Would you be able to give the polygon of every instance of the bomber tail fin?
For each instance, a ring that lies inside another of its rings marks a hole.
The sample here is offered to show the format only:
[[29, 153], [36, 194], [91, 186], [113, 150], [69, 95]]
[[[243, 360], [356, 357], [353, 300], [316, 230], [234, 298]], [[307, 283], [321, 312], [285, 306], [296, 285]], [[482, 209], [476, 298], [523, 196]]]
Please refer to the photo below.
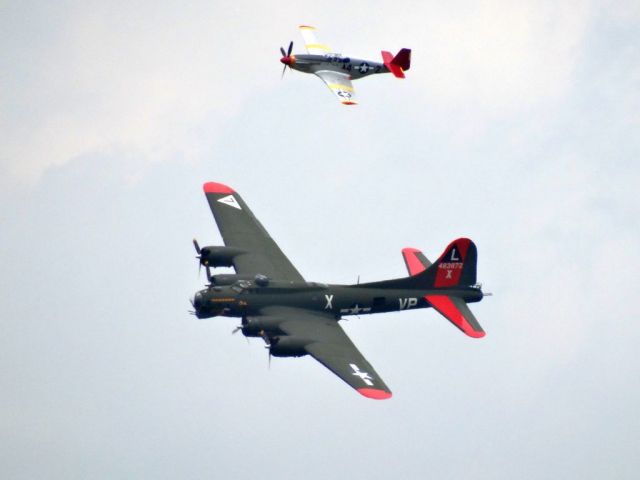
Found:
[[402, 278], [368, 283], [359, 285], [378, 288], [426, 290], [451, 289], [469, 287], [476, 284], [477, 249], [474, 243], [468, 238], [458, 238], [450, 243], [444, 252], [432, 265], [418, 249], [403, 249], [403, 255], [411, 276]]
[[451, 242], [447, 247], [442, 255], [428, 268], [421, 274], [417, 276], [421, 278], [426, 288], [447, 288], [459, 286], [470, 286], [476, 284], [477, 255], [477, 250], [475, 245], [469, 238], [460, 238]]
[[384, 64], [393, 75], [398, 78], [405, 78], [404, 71], [410, 70], [411, 56], [411, 50], [403, 47], [394, 57], [390, 52], [386, 51], [381, 52]]
[[[476, 246], [470, 239], [462, 238], [452, 241], [444, 252], [435, 263], [416, 276], [423, 277], [424, 283], [434, 290], [461, 287], [468, 287], [476, 285], [477, 251]], [[468, 307], [464, 297], [456, 295], [449, 295], [432, 291], [424, 296], [425, 300], [436, 310], [467, 335], [474, 338], [481, 338], [486, 334]]]
[[432, 264], [418, 249], [406, 248], [402, 251], [410, 277], [358, 285], [364, 287], [399, 289], [410, 289], [422, 291], [423, 298], [436, 310], [467, 335], [476, 338], [482, 337], [486, 334], [467, 306], [467, 302], [476, 302], [482, 300], [483, 294], [481, 290], [476, 284], [477, 250], [475, 245], [469, 238], [458, 238], [450, 243], [440, 257]]

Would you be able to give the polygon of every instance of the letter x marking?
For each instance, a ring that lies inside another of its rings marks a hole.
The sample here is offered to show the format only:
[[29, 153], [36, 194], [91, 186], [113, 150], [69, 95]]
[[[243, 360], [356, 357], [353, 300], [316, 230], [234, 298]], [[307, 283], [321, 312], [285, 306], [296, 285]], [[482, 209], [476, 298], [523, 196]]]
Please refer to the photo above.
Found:
[[332, 301], [334, 296], [333, 294], [329, 295], [325, 295], [326, 303], [325, 309], [333, 309], [332, 305]]

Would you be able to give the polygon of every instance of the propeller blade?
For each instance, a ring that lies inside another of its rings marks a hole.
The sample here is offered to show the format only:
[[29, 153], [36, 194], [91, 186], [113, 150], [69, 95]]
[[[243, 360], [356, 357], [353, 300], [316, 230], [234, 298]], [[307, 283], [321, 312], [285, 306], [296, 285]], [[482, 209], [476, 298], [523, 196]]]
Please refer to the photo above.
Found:
[[271, 350], [271, 346], [270, 345], [266, 345], [265, 348], [268, 349], [268, 370], [270, 370], [271, 362], [271, 356], [272, 358]]
[[288, 48], [287, 55], [285, 56], [290, 56], [292, 51], [293, 45], [293, 41], [291, 41]]
[[287, 56], [285, 51], [283, 47], [280, 47], [280, 51], [283, 57], [286, 57]]
[[201, 254], [201, 250], [199, 245], [196, 239], [194, 237], [193, 242], [194, 246], [197, 253], [199, 255]]
[[286, 69], [287, 69], [287, 65], [284, 65], [281, 76], [281, 80], [283, 79]]
[[207, 279], [211, 284], [211, 273], [209, 265], [206, 265], [205, 267], [207, 278]]
[[239, 331], [242, 330], [242, 326], [238, 326], [231, 332], [233, 336], [235, 334]]

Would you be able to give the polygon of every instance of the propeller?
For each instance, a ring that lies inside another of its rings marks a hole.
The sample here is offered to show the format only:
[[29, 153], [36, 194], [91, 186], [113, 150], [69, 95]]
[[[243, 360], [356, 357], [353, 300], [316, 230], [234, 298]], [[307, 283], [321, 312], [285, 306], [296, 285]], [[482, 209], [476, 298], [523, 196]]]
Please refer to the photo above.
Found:
[[209, 283], [210, 285], [212, 282], [212, 278], [211, 271], [209, 265], [206, 265], [205, 267], [206, 277], [207, 275], [207, 280]]
[[282, 55], [281, 61], [284, 65], [281, 76], [281, 80], [282, 79], [285, 73], [287, 66], [291, 67], [290, 66], [291, 61], [291, 54], [293, 47], [293, 41], [291, 41], [289, 45], [288, 49], [285, 53], [284, 47], [280, 47], [280, 51]]
[[[193, 242], [193, 244], [197, 254], [196, 258], [198, 259], [201, 260], [201, 249], [196, 239], [194, 237]], [[200, 260], [199, 264], [198, 271], [198, 277], [200, 277], [202, 263]]]
[[[206, 270], [207, 278], [208, 281], [211, 282], [211, 274], [209, 266], [208, 255], [209, 251], [203, 251], [199, 245], [198, 241], [194, 237], [193, 244], [197, 254], [196, 258], [199, 260], [198, 276], [200, 276], [201, 272], [202, 265], [204, 265]], [[204, 259], [202, 258], [204, 254]]]
[[268, 370], [270, 370], [272, 354], [271, 353], [271, 345], [266, 345], [264, 348], [268, 350]]
[[[232, 330], [231, 334], [234, 335], [239, 331], [240, 331], [243, 329], [243, 325], [240, 325], [238, 326]], [[246, 335], [245, 337], [247, 344], [248, 346], [249, 344], [249, 339]]]

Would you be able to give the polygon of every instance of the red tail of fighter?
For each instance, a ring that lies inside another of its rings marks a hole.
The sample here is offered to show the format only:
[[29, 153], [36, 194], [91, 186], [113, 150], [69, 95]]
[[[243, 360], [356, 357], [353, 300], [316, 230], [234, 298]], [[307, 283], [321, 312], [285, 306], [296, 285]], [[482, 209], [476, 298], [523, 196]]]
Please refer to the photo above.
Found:
[[397, 78], [405, 78], [404, 72], [410, 69], [411, 55], [411, 49], [402, 48], [395, 57], [390, 52], [386, 51], [381, 52], [385, 67]]

